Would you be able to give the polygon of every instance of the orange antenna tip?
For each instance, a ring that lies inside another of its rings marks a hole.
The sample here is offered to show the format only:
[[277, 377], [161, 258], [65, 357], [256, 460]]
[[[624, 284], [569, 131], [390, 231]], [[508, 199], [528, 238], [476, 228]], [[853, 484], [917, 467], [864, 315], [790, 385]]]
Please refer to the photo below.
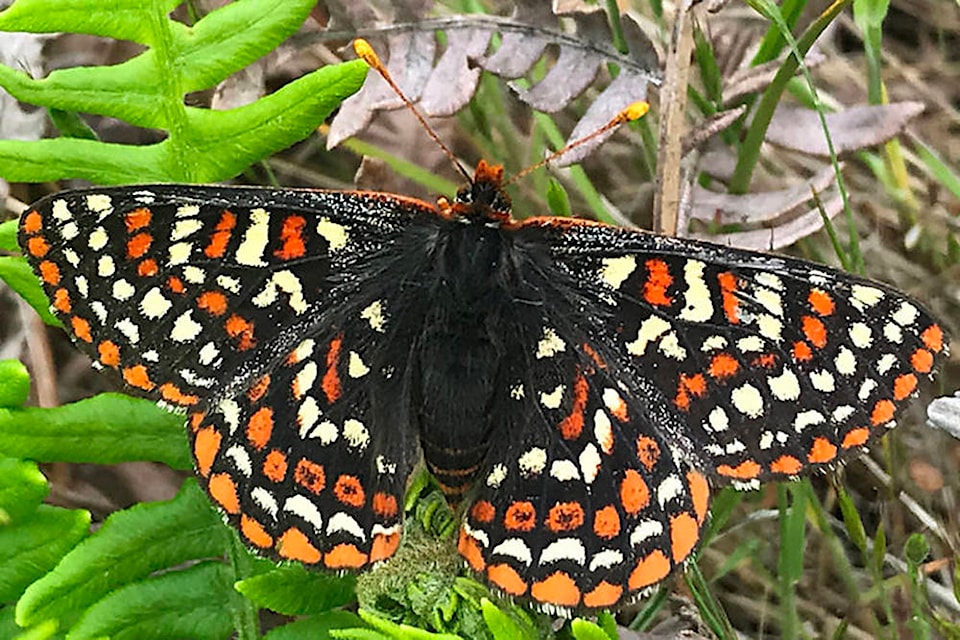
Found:
[[637, 120], [647, 114], [650, 109], [650, 104], [645, 101], [638, 101], [631, 104], [624, 109], [620, 113], [624, 121], [632, 121]]
[[358, 57], [366, 62], [371, 68], [378, 69], [382, 68], [382, 63], [379, 57], [374, 50], [371, 44], [366, 40], [362, 38], [358, 38], [353, 41], [353, 47], [355, 52]]

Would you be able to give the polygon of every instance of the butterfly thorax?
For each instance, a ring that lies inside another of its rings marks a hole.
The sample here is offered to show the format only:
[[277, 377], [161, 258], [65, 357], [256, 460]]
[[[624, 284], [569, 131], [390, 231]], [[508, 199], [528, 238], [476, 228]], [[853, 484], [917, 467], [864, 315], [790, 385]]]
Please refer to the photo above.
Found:
[[492, 223], [506, 222], [510, 220], [511, 202], [504, 190], [502, 181], [503, 171], [502, 166], [489, 164], [482, 160], [478, 163], [472, 182], [458, 191], [455, 202], [444, 207], [446, 216], [465, 222], [477, 220]]

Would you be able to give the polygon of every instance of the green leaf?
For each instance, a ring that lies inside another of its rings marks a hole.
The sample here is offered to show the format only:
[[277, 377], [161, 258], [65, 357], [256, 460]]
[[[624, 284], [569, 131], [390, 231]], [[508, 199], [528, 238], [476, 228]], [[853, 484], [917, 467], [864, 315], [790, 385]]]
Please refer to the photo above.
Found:
[[907, 540], [904, 549], [907, 563], [915, 567], [921, 565], [927, 558], [930, 552], [929, 544], [922, 533], [912, 533]]
[[36, 510], [48, 493], [49, 489], [46, 479], [33, 462], [4, 457], [0, 457], [0, 532], [4, 526], [14, 523], [18, 524]]
[[7, 408], [19, 408], [25, 403], [29, 395], [30, 383], [29, 373], [24, 365], [17, 360], [0, 360], [0, 407]]
[[[74, 546], [88, 534], [91, 516], [85, 511], [64, 509], [41, 504], [25, 522], [0, 528], [0, 602], [16, 600], [30, 584], [54, 568]], [[41, 618], [33, 621], [40, 622]]]
[[112, 464], [127, 461], [151, 461], [162, 462], [175, 469], [190, 469], [192, 464], [184, 432], [184, 419], [182, 415], [169, 412], [146, 400], [134, 398], [117, 393], [105, 393], [91, 398], [54, 408], [0, 409], [0, 448], [6, 455], [46, 462], [66, 462]]
[[59, 625], [56, 620], [47, 620], [32, 627], [15, 636], [14, 640], [47, 640], [54, 637], [62, 638], [62, 635], [58, 635]]
[[122, 587], [108, 594], [87, 610], [70, 630], [69, 640], [89, 640], [108, 637], [112, 640], [165, 640], [169, 638], [190, 638], [198, 640], [217, 640], [229, 637], [234, 629], [230, 611], [240, 606], [240, 596], [231, 588], [232, 570], [222, 562], [204, 562], [182, 570], [170, 572]]
[[530, 630], [524, 628], [510, 616], [495, 605], [487, 598], [481, 599], [481, 608], [484, 619], [495, 640], [507, 640], [523, 638], [536, 638], [536, 635], [531, 635]]
[[366, 609], [360, 609], [358, 613], [362, 620], [375, 629], [389, 637], [401, 640], [461, 640], [458, 636], [451, 634], [434, 633], [404, 624], [397, 624], [377, 615]]
[[838, 491], [838, 501], [848, 535], [855, 546], [864, 554], [867, 552], [867, 540], [864, 526], [854, 503], [849, 494], [841, 487]]
[[230, 532], [215, 513], [194, 480], [188, 479], [172, 501], [139, 504], [129, 509], [112, 514], [95, 534], [79, 545], [62, 560], [54, 572], [48, 574], [30, 586], [17, 604], [17, 622], [24, 626], [84, 609], [123, 585], [146, 577], [154, 572], [194, 560], [221, 556], [229, 543]]
[[576, 618], [571, 623], [571, 631], [575, 640], [611, 640], [607, 633], [601, 627], [594, 623], [581, 618]]
[[367, 68], [364, 62], [356, 60], [336, 65], [326, 66], [295, 81], [249, 105], [226, 111], [216, 111], [205, 109], [187, 109], [187, 121], [190, 126], [184, 133], [184, 144], [205, 160], [195, 177], [199, 182], [213, 182], [233, 177], [256, 160], [286, 148], [309, 135], [344, 99], [357, 91], [365, 80]]
[[[24, 258], [18, 257], [0, 256], [0, 279], [21, 296], [41, 317], [46, 325], [60, 326], [60, 322], [51, 314], [49, 301], [41, 286], [39, 281]], [[1, 148], [4, 141], [0, 141]]]
[[242, 580], [235, 585], [236, 590], [258, 605], [282, 614], [294, 616], [321, 613], [344, 605], [355, 600], [355, 578], [350, 575], [341, 576], [307, 571], [302, 565], [292, 564], [275, 569], [267, 573]]
[[334, 630], [365, 628], [363, 621], [355, 614], [344, 611], [328, 611], [324, 613], [290, 623], [274, 629], [264, 636], [264, 640], [302, 640], [308, 638], [312, 640], [324, 640], [335, 636], [329, 633]]
[[547, 192], [546, 194], [548, 206], [552, 215], [557, 216], [568, 217], [572, 216], [571, 207], [568, 194], [561, 184], [556, 179], [551, 177], [548, 182]]
[[18, 218], [0, 223], [0, 251], [19, 252], [20, 250], [17, 240], [18, 228]]
[[138, 42], [145, 45], [151, 42], [155, 27], [155, 15], [168, 13], [180, 4], [180, 0], [112, 0], [108, 3], [98, 0], [58, 0], [54, 11], [49, 0], [17, 0], [11, 7], [0, 13], [0, 30], [36, 33], [48, 33], [63, 32], [82, 33]]

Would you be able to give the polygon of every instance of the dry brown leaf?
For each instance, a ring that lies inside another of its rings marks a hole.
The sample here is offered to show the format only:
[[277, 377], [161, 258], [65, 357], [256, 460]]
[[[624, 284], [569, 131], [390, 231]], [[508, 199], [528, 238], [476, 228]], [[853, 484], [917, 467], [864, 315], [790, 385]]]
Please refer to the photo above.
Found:
[[[883, 143], [900, 133], [910, 121], [924, 111], [924, 104], [917, 102], [899, 102], [882, 105], [866, 105], [849, 108], [842, 112], [825, 114], [826, 121], [837, 155], [873, 147]], [[818, 113], [814, 110], [792, 106], [778, 106], [765, 136], [767, 141], [778, 146], [810, 155], [829, 157], [829, 150]]]

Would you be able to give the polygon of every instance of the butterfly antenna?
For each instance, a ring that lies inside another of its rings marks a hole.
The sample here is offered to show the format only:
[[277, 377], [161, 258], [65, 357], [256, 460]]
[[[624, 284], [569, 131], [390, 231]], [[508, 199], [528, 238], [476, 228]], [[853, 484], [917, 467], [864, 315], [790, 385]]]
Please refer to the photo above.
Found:
[[522, 170], [504, 182], [504, 186], [512, 183], [556, 159], [574, 148], [578, 147], [596, 138], [626, 122], [636, 120], [644, 116], [650, 109], [649, 103], [642, 101], [638, 101], [631, 104], [622, 110], [613, 118], [605, 124], [591, 133], [571, 142], [560, 149], [552, 153], [539, 162]]
[[391, 75], [369, 42], [362, 38], [358, 38], [353, 41], [353, 47], [356, 55], [367, 63], [369, 67], [375, 70], [398, 96], [404, 104], [415, 116], [427, 133], [441, 149], [468, 182], [472, 182], [472, 176], [461, 164], [452, 152], [431, 127], [419, 111], [407, 97], [393, 79]]

